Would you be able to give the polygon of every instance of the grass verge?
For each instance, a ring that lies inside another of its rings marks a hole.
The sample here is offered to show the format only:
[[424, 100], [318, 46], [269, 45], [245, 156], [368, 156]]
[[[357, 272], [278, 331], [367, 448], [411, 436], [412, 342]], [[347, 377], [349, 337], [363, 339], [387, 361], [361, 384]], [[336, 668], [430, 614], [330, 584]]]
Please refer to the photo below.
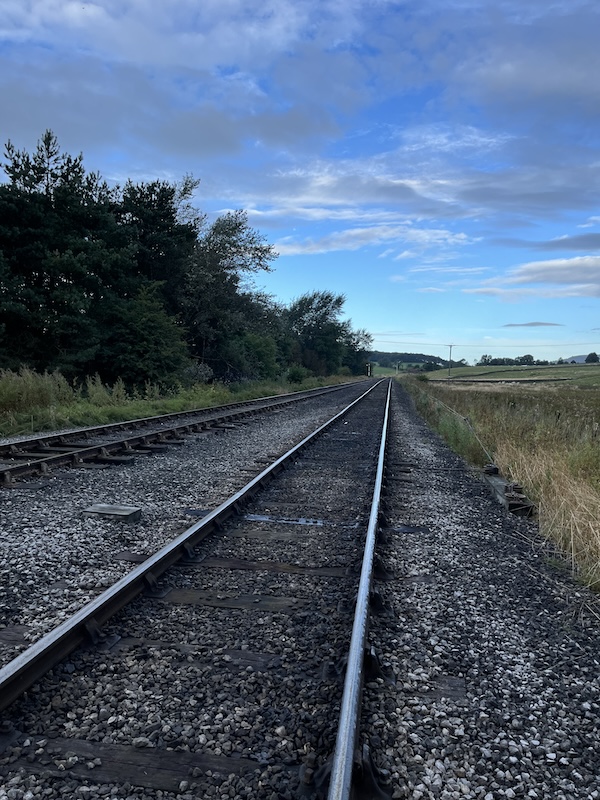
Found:
[[103, 384], [98, 376], [90, 377], [81, 385], [70, 385], [60, 373], [36, 373], [26, 368], [19, 371], [0, 370], [0, 436], [8, 437], [89, 425], [100, 425], [130, 419], [211, 407], [229, 403], [347, 382], [348, 377], [312, 378], [293, 384], [284, 381], [260, 382], [226, 386], [222, 384], [198, 384], [188, 388], [164, 391], [154, 384], [147, 384], [143, 391], [128, 391], [122, 382], [118, 381], [112, 386]]
[[452, 448], [476, 467], [493, 460], [504, 476], [521, 484], [538, 507], [539, 529], [542, 536], [553, 542], [566, 558], [575, 577], [596, 590], [600, 589], [600, 392], [552, 387], [536, 392], [517, 387], [453, 387], [450, 383], [443, 386], [407, 380], [404, 384], [412, 395], [418, 410], [431, 427], [440, 433]]

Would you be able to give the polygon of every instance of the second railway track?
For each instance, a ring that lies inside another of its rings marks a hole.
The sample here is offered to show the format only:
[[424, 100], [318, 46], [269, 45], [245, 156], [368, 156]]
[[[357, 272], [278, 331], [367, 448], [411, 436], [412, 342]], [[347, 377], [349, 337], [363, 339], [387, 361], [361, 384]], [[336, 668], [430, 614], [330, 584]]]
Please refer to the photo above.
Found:
[[347, 390], [348, 386], [340, 385], [232, 403], [224, 406], [172, 413], [157, 416], [114, 423], [71, 431], [27, 437], [18, 437], [12, 441], [0, 443], [0, 486], [9, 487], [19, 485], [16, 481], [32, 475], [48, 475], [53, 470], [67, 466], [81, 467], [87, 464], [109, 464], [130, 463], [135, 457], [163, 451], [170, 445], [179, 444], [181, 436], [226, 426], [257, 414], [283, 409], [300, 402]]

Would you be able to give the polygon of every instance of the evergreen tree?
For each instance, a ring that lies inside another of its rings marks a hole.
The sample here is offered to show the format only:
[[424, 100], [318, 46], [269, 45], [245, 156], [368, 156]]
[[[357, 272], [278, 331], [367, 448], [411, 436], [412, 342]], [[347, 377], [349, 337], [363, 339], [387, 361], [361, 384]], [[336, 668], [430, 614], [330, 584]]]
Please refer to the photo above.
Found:
[[[258, 354], [261, 350], [256, 341], [245, 335], [250, 333], [263, 338], [271, 336], [269, 325], [271, 315], [267, 299], [247, 288], [249, 276], [261, 270], [269, 270], [271, 262], [276, 256], [272, 245], [267, 244], [259, 233], [250, 227], [245, 212], [238, 211], [225, 214], [201, 232], [189, 264], [183, 301], [183, 319], [188, 332], [192, 353], [199, 362], [207, 364], [218, 377], [234, 380], [244, 377], [258, 377], [273, 372], [270, 355], [263, 364]], [[269, 350], [270, 344], [262, 348], [263, 356]]]

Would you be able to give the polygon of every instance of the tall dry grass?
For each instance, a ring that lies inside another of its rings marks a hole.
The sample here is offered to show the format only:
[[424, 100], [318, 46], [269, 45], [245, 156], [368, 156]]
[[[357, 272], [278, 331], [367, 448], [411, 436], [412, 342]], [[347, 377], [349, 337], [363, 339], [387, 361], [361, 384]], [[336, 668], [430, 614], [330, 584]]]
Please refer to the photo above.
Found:
[[414, 384], [410, 388], [420, 412], [454, 449], [473, 464], [481, 465], [491, 458], [504, 476], [521, 484], [538, 508], [539, 529], [542, 536], [553, 542], [567, 560], [574, 575], [587, 585], [600, 590], [600, 392], [564, 388], [499, 386], [471, 388]]

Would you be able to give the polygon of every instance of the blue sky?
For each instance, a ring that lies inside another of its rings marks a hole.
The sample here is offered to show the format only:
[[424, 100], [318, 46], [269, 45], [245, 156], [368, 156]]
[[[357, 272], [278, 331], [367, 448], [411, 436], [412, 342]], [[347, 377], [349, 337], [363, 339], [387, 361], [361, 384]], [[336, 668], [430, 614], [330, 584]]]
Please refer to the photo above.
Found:
[[373, 334], [375, 349], [425, 352], [446, 357], [451, 343], [454, 357], [474, 361], [484, 354], [555, 359], [600, 349], [600, 5], [596, 0], [245, 0], [0, 0], [0, 139], [31, 150], [46, 128], [53, 129], [65, 151], [84, 154], [85, 165], [111, 181], [180, 178], [188, 172], [201, 179], [195, 204], [209, 215], [240, 207], [280, 254], [272, 274], [258, 277], [258, 284], [284, 303], [315, 288], [345, 293], [347, 317]]

